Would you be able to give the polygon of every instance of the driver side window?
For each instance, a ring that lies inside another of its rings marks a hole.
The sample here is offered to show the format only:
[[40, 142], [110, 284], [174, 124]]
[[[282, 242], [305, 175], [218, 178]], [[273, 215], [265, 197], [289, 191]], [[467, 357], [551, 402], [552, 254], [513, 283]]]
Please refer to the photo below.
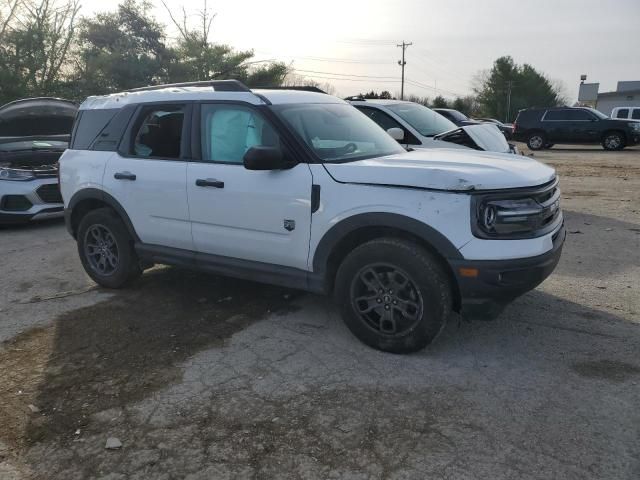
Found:
[[280, 141], [279, 137], [273, 128], [265, 119], [252, 109], [238, 105], [202, 104], [201, 109], [201, 142], [202, 160], [206, 162], [238, 164], [242, 164], [244, 155], [251, 147], [260, 146], [280, 147]]

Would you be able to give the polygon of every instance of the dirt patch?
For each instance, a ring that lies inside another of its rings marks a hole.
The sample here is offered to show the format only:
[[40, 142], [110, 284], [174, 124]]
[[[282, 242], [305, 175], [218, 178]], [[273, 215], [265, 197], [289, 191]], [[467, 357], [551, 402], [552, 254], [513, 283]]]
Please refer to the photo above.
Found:
[[284, 313], [296, 308], [291, 301], [301, 293], [280, 288], [166, 268], [162, 268], [148, 273], [131, 289], [93, 306], [69, 312], [56, 319], [51, 327], [28, 332], [17, 337], [4, 347], [0, 355], [0, 371], [9, 373], [0, 391], [0, 439], [14, 448], [29, 446], [36, 442], [55, 439], [59, 442], [71, 441], [76, 430], [85, 428], [92, 413], [125, 405], [143, 399], [151, 393], [181, 378], [181, 371], [176, 365], [203, 348], [221, 344], [233, 334], [269, 313]]
[[573, 370], [582, 376], [590, 378], [602, 379], [617, 382], [623, 382], [628, 380], [635, 376], [640, 375], [640, 367], [623, 362], [608, 360], [600, 360], [596, 361], [591, 361], [576, 363], [572, 365]]

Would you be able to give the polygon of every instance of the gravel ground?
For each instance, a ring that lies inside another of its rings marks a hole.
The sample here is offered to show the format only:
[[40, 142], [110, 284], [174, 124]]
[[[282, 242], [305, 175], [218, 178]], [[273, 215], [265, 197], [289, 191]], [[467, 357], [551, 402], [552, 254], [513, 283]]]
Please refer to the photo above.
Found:
[[[371, 350], [352, 338], [329, 299], [284, 289], [161, 267], [150, 270], [132, 289], [113, 293], [94, 287], [82, 271], [74, 245], [60, 222], [0, 230], [1, 273], [0, 283], [0, 479], [90, 479], [333, 478], [570, 479], [638, 479], [640, 471], [640, 148], [607, 154], [596, 148], [557, 148], [534, 155], [559, 169], [569, 236], [558, 269], [542, 286], [513, 303], [495, 322], [470, 322], [454, 317], [436, 343], [420, 353], [401, 357]], [[108, 438], [117, 448], [105, 449]]]

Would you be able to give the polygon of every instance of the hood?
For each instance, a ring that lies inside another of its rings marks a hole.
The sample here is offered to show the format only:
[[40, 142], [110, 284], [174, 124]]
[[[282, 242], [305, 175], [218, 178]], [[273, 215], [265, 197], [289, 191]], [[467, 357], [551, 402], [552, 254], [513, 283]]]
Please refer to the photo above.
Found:
[[554, 169], [528, 157], [517, 155], [481, 152], [459, 149], [425, 149], [377, 158], [337, 164], [326, 163], [325, 168], [336, 181], [347, 183], [387, 185], [457, 191], [488, 190], [537, 186], [551, 181], [555, 176]]
[[503, 134], [497, 126], [493, 124], [478, 124], [465, 126], [433, 136], [434, 139], [461, 145], [478, 150], [501, 153], [510, 153], [510, 147]]
[[17, 138], [21, 137], [40, 138], [48, 138], [59, 135], [70, 135], [78, 107], [73, 103], [67, 100], [52, 98], [32, 98], [19, 100], [12, 102], [0, 107], [0, 139], [10, 137]]

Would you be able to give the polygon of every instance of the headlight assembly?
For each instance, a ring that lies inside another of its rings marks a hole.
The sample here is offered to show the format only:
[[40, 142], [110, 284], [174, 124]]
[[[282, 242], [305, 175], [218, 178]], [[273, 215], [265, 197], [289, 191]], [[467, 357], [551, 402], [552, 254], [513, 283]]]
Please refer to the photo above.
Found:
[[26, 181], [33, 180], [35, 177], [33, 171], [1, 167], [0, 168], [0, 180], [17, 181]]
[[553, 230], [561, 220], [560, 201], [560, 191], [557, 187], [557, 179], [551, 184], [535, 189], [506, 192], [499, 192], [483, 194], [476, 194], [472, 196], [472, 231], [476, 237], [488, 239], [504, 239], [531, 238], [544, 235]]

